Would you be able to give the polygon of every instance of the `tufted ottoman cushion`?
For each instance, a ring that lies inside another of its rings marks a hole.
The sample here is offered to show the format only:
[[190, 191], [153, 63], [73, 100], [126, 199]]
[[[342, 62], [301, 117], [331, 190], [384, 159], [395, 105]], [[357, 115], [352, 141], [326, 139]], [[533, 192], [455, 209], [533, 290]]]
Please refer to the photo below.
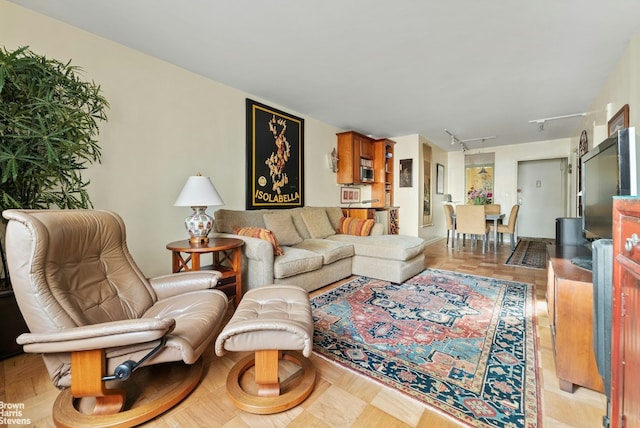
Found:
[[224, 355], [225, 350], [235, 352], [265, 350], [297, 350], [302, 352], [305, 357], [309, 357], [312, 351], [313, 339], [313, 322], [308, 294], [305, 290], [299, 287], [287, 285], [271, 285], [250, 290], [246, 292], [232, 318], [217, 338], [215, 346], [216, 354], [220, 356]]
[[[269, 285], [247, 291], [231, 319], [216, 339], [215, 351], [218, 356], [222, 356], [226, 351], [237, 352], [251, 351], [255, 354], [238, 361], [227, 376], [227, 390], [234, 404], [242, 410], [259, 414], [270, 414], [290, 409], [308, 397], [315, 384], [315, 370], [307, 358], [311, 355], [313, 344], [313, 321], [309, 298], [306, 291], [300, 287], [288, 285]], [[302, 368], [303, 374], [296, 386], [287, 391], [282, 391], [278, 371], [278, 362], [282, 358], [293, 362]], [[255, 366], [255, 382], [258, 388], [258, 396], [248, 394], [240, 385], [240, 379], [251, 366]]]

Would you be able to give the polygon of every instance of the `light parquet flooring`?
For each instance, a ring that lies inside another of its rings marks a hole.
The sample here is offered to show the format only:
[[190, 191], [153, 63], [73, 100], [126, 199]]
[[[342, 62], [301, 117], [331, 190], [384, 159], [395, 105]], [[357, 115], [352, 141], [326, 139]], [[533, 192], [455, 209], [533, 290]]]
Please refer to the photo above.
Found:
[[[226, 375], [231, 367], [243, 354], [231, 354], [216, 358], [212, 344], [210, 351], [205, 354], [205, 374], [200, 384], [184, 401], [168, 412], [143, 426], [152, 427], [357, 427], [457, 427], [461, 425], [415, 400], [314, 355], [312, 360], [318, 372], [317, 385], [309, 398], [296, 408], [274, 415], [260, 416], [242, 412], [233, 406], [225, 391]], [[602, 417], [605, 413], [606, 401], [604, 395], [584, 388], [577, 388], [573, 394], [561, 391], [555, 373], [553, 353], [545, 299], [546, 285], [546, 270], [504, 266], [504, 262], [510, 253], [509, 245], [500, 246], [496, 255], [492, 251], [482, 254], [480, 246], [452, 251], [443, 240], [426, 247], [426, 266], [441, 269], [535, 284], [537, 300], [537, 327], [539, 370], [543, 427], [571, 427], [590, 428], [602, 427]], [[24, 404], [21, 417], [30, 419], [31, 426], [52, 427], [51, 409], [58, 391], [52, 386], [41, 358], [37, 355], [25, 354], [0, 361], [0, 402]], [[311, 294], [316, 295], [337, 283]]]

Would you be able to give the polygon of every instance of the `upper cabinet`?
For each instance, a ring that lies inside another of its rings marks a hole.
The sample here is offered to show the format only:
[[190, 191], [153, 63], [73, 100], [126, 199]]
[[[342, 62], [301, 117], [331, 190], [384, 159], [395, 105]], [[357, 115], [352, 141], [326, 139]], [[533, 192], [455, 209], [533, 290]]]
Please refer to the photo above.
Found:
[[374, 179], [373, 169], [374, 159], [374, 140], [366, 136], [353, 131], [337, 133], [338, 161], [337, 182], [340, 184], [371, 184]]
[[370, 207], [379, 208], [393, 206], [394, 157], [394, 141], [387, 139], [376, 140], [353, 131], [337, 133], [338, 160], [337, 183], [342, 184], [371, 185], [371, 198], [378, 201], [372, 203]]

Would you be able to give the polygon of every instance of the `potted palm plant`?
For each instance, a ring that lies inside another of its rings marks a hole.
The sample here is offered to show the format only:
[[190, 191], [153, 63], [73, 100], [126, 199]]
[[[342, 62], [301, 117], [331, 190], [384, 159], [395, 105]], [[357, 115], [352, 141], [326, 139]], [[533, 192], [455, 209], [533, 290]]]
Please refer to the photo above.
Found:
[[[24, 46], [12, 51], [2, 47], [0, 51], [0, 211], [11, 208], [37, 209], [54, 207], [69, 209], [88, 208], [92, 206], [87, 189], [89, 182], [82, 177], [81, 172], [91, 163], [100, 162], [101, 150], [96, 139], [99, 132], [99, 122], [106, 120], [107, 100], [102, 96], [100, 85], [79, 78], [82, 70], [78, 67], [39, 55]], [[0, 226], [0, 250], [2, 266], [0, 273], [0, 330], [0, 358], [18, 352], [15, 337], [27, 329], [15, 303], [5, 262], [4, 231], [4, 219]]]

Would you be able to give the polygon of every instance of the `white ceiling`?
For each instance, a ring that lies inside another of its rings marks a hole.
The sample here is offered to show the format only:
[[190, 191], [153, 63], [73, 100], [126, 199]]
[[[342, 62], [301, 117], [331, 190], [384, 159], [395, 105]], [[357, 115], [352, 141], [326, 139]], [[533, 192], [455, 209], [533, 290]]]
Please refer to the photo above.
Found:
[[460, 150], [459, 144], [452, 145], [445, 128], [462, 140], [496, 135], [496, 139], [466, 143], [469, 148], [520, 143], [576, 136], [582, 123], [580, 117], [547, 122], [542, 131], [529, 120], [586, 112], [633, 36], [640, 33], [640, 0], [394, 0], [207, 0], [11, 0], [16, 3], [267, 100], [299, 114], [309, 116], [345, 130], [355, 130], [381, 138], [419, 133], [445, 150]]

